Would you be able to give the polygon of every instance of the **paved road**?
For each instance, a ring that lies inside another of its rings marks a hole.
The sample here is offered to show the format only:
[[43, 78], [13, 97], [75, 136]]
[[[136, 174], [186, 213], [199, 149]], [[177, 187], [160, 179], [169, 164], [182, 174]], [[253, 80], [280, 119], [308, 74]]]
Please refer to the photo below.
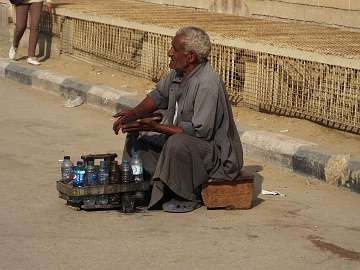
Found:
[[248, 160], [246, 165], [260, 165], [264, 168], [257, 176], [257, 180], [265, 189], [276, 190], [285, 193], [288, 197], [261, 197], [251, 211], [207, 211], [203, 207], [190, 214], [171, 214], [160, 212], [148, 212], [127, 216], [117, 211], [79, 212], [66, 207], [63, 201], [57, 198], [55, 181], [59, 176], [58, 161], [65, 154], [70, 154], [75, 160], [80, 154], [114, 151], [120, 153], [124, 137], [115, 137], [111, 131], [112, 121], [110, 115], [86, 106], [70, 109], [63, 108], [63, 99], [12, 82], [0, 80], [0, 173], [1, 185], [0, 208], [0, 270], [27, 269], [105, 269], [300, 269], [358, 269], [360, 265], [360, 195], [291, 174], [285, 170]]

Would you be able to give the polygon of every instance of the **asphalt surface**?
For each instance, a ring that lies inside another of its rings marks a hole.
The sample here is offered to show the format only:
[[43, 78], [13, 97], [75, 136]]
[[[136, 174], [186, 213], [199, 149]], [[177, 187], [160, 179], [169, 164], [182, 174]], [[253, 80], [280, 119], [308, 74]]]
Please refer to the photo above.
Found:
[[124, 136], [115, 136], [111, 131], [112, 120], [110, 115], [85, 105], [71, 109], [63, 107], [64, 100], [60, 97], [5, 80], [0, 80], [0, 177], [2, 181], [0, 201], [0, 269], [8, 270], [19, 269], [218, 269], [332, 269], [357, 269], [360, 265], [360, 217], [358, 208], [360, 198], [357, 194], [299, 176], [286, 170], [264, 163], [259, 163], [246, 159], [246, 165], [262, 167], [256, 178], [257, 186], [269, 190], [278, 190], [287, 197], [260, 195], [251, 210], [237, 211], [207, 210], [203, 207], [189, 214], [170, 214], [159, 211], [137, 213], [133, 215], [125, 215], [117, 210], [88, 212], [69, 209], [57, 195], [55, 182], [59, 177], [59, 159], [69, 153], [74, 161], [83, 153], [121, 152]]

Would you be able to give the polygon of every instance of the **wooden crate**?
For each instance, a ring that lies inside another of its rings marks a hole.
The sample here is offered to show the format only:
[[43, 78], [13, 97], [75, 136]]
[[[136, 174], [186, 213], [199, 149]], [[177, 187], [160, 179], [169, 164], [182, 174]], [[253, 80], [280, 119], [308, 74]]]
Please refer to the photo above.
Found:
[[243, 172], [240, 179], [232, 181], [214, 179], [210, 179], [203, 187], [201, 194], [205, 205], [208, 209], [222, 208], [229, 209], [249, 209], [252, 207], [253, 195], [253, 189], [254, 191], [253, 182], [254, 177], [252, 174]]
[[60, 193], [64, 194], [70, 197], [78, 197], [98, 195], [103, 195], [121, 193], [127, 192], [144, 191], [148, 190], [150, 186], [150, 182], [148, 181], [139, 182], [139, 183], [134, 182], [114, 184], [100, 185], [80, 187], [75, 187], [71, 184], [66, 184], [60, 181], [56, 182], [57, 189]]
[[113, 209], [118, 208], [121, 206], [119, 201], [118, 201], [104, 205], [84, 205], [83, 202], [86, 197], [95, 197], [101, 195], [112, 195], [124, 193], [128, 192], [147, 191], [150, 189], [150, 182], [146, 181], [138, 183], [134, 182], [126, 183], [112, 184], [91, 186], [81, 187], [75, 187], [71, 184], [66, 184], [60, 181], [56, 182], [57, 189], [59, 193], [59, 198], [66, 200], [68, 205], [78, 210], [82, 209], [86, 210], [107, 209]]

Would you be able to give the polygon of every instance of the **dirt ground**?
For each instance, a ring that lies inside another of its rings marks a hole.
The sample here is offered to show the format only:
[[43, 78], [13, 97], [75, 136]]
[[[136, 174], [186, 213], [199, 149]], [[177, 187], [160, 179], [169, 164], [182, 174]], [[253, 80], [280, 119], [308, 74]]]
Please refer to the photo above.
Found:
[[63, 98], [10, 81], [0, 80], [0, 176], [2, 180], [0, 202], [0, 269], [9, 270], [88, 269], [159, 269], [230, 269], [309, 269], [320, 270], [358, 269], [360, 264], [360, 218], [357, 208], [360, 202], [358, 194], [305, 178], [275, 166], [246, 159], [246, 167], [258, 166], [262, 169], [256, 175], [257, 184], [268, 190], [277, 190], [287, 197], [260, 195], [251, 210], [229, 211], [222, 210], [210, 211], [203, 207], [189, 214], [171, 214], [159, 211], [141, 211], [133, 215], [125, 215], [118, 211], [75, 211], [65, 206], [64, 201], [58, 198], [55, 182], [59, 177], [59, 159], [69, 153], [74, 161], [83, 153], [121, 152], [124, 136], [115, 136], [111, 128], [113, 120], [110, 115], [85, 105], [71, 109], [63, 107]]

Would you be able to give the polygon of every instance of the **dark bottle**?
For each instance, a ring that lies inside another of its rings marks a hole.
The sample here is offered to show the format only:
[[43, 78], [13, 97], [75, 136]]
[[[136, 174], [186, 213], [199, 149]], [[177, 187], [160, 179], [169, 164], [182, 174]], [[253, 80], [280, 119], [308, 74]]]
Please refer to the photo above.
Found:
[[109, 182], [110, 184], [114, 184], [118, 183], [119, 172], [118, 169], [118, 162], [114, 160], [115, 161], [111, 161], [110, 166]]

